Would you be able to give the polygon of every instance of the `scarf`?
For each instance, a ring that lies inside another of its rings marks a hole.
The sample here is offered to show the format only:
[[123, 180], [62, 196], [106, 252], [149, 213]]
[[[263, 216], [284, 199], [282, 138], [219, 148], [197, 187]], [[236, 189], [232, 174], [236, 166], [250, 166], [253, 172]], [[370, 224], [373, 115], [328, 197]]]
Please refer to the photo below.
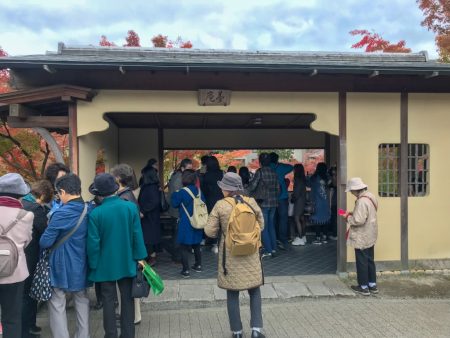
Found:
[[19, 209], [23, 208], [23, 206], [21, 202], [17, 199], [11, 197], [5, 196], [0, 196], [0, 206], [14, 208], [19, 208]]

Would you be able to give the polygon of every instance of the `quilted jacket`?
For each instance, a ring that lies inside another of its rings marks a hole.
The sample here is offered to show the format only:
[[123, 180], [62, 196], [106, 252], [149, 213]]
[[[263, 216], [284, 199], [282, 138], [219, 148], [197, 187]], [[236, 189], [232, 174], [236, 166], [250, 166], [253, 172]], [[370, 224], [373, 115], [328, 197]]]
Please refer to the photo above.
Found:
[[[246, 290], [261, 286], [264, 280], [260, 257], [258, 252], [252, 255], [244, 256], [232, 256], [227, 248], [226, 251], [226, 265], [227, 273], [225, 276], [222, 264], [223, 255], [224, 235], [226, 236], [227, 227], [232, 209], [232, 205], [223, 199], [217, 202], [209, 216], [207, 225], [204, 230], [207, 237], [215, 238], [219, 236], [220, 232], [225, 232], [220, 237], [218, 264], [218, 287], [228, 290], [233, 290], [237, 291]], [[255, 200], [251, 198], [249, 203], [257, 213], [257, 219], [263, 231], [264, 225], [264, 221], [262, 212]]]
[[366, 249], [374, 246], [377, 239], [378, 230], [377, 219], [377, 213], [378, 203], [374, 195], [367, 191], [365, 191], [356, 200], [354, 209], [351, 215], [347, 218], [347, 222], [350, 227], [348, 241], [347, 239], [347, 244], [357, 249]]

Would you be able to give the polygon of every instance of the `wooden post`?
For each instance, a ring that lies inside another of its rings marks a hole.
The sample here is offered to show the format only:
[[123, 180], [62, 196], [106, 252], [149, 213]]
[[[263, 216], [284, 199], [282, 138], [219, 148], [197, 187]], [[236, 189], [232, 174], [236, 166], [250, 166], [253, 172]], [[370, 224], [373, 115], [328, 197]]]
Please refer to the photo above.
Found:
[[159, 168], [160, 184], [163, 189], [165, 184], [164, 179], [164, 131], [162, 128], [158, 128], [158, 160]]
[[401, 213], [401, 262], [402, 270], [405, 271], [409, 270], [408, 239], [408, 93], [402, 92], [401, 97], [400, 110], [401, 108], [401, 124], [400, 137], [401, 141], [400, 146], [400, 191]]
[[78, 175], [79, 171], [79, 149], [77, 131], [77, 107], [75, 102], [68, 103], [69, 121], [69, 145], [70, 167], [72, 172]]
[[331, 138], [330, 134], [326, 133], [325, 134], [325, 150], [324, 148], [325, 156], [325, 161], [327, 165], [328, 168], [332, 165], [331, 160]]
[[[347, 203], [345, 190], [347, 179], [347, 114], [346, 110], [347, 106], [347, 96], [345, 92], [339, 92], [339, 103], [338, 107], [339, 111], [339, 137], [338, 158], [339, 162], [337, 175], [338, 208], [345, 210], [347, 210]], [[347, 270], [347, 260], [346, 231], [346, 222], [342, 217], [338, 217], [338, 235], [337, 258], [337, 273], [345, 273]]]

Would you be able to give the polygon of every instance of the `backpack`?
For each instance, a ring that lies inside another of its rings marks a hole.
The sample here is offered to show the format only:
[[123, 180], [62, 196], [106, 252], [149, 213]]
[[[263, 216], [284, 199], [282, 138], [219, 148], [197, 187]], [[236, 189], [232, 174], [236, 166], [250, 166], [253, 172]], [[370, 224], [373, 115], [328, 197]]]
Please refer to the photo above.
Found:
[[263, 201], [267, 199], [268, 195], [268, 189], [263, 179], [261, 171], [259, 170], [257, 173], [259, 172], [259, 179], [256, 187], [252, 194], [252, 196], [258, 203], [262, 203]]
[[227, 226], [227, 231], [225, 239], [225, 246], [233, 256], [242, 256], [251, 255], [257, 252], [261, 245], [261, 228], [259, 223], [258, 223], [255, 211], [248, 202], [250, 198], [237, 195], [232, 198], [225, 198], [225, 200], [233, 206]]
[[0, 225], [1, 230], [0, 239], [0, 278], [8, 277], [12, 275], [16, 269], [18, 265], [19, 252], [16, 243], [6, 234], [28, 213], [24, 210], [20, 209], [19, 212], [13, 221], [5, 228]]
[[183, 203], [181, 205], [187, 216], [189, 220], [192, 227], [196, 229], [202, 229], [206, 226], [208, 218], [208, 214], [207, 207], [205, 203], [201, 198], [201, 192], [199, 188], [197, 197], [193, 194], [189, 188], [185, 187], [184, 190], [192, 197], [193, 201], [193, 213], [191, 217]]

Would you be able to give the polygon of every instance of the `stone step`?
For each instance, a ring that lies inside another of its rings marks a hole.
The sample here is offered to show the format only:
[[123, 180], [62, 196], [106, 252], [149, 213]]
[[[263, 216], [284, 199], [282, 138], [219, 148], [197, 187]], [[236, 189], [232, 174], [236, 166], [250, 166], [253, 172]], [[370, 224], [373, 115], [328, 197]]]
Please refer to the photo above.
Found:
[[[311, 276], [277, 277], [266, 278], [265, 283], [261, 289], [262, 298], [264, 302], [270, 302], [279, 303], [298, 300], [302, 298], [337, 297], [355, 297], [355, 294], [335, 275], [313, 275]], [[193, 308], [200, 308], [216, 306], [226, 301], [226, 290], [220, 289], [217, 285], [216, 279], [203, 279], [191, 280], [187, 279], [185, 280], [169, 280], [165, 282], [165, 291], [159, 296], [155, 296], [151, 293], [148, 298], [142, 299], [142, 310]], [[249, 299], [247, 292], [241, 292], [240, 297], [242, 303], [248, 303]]]

